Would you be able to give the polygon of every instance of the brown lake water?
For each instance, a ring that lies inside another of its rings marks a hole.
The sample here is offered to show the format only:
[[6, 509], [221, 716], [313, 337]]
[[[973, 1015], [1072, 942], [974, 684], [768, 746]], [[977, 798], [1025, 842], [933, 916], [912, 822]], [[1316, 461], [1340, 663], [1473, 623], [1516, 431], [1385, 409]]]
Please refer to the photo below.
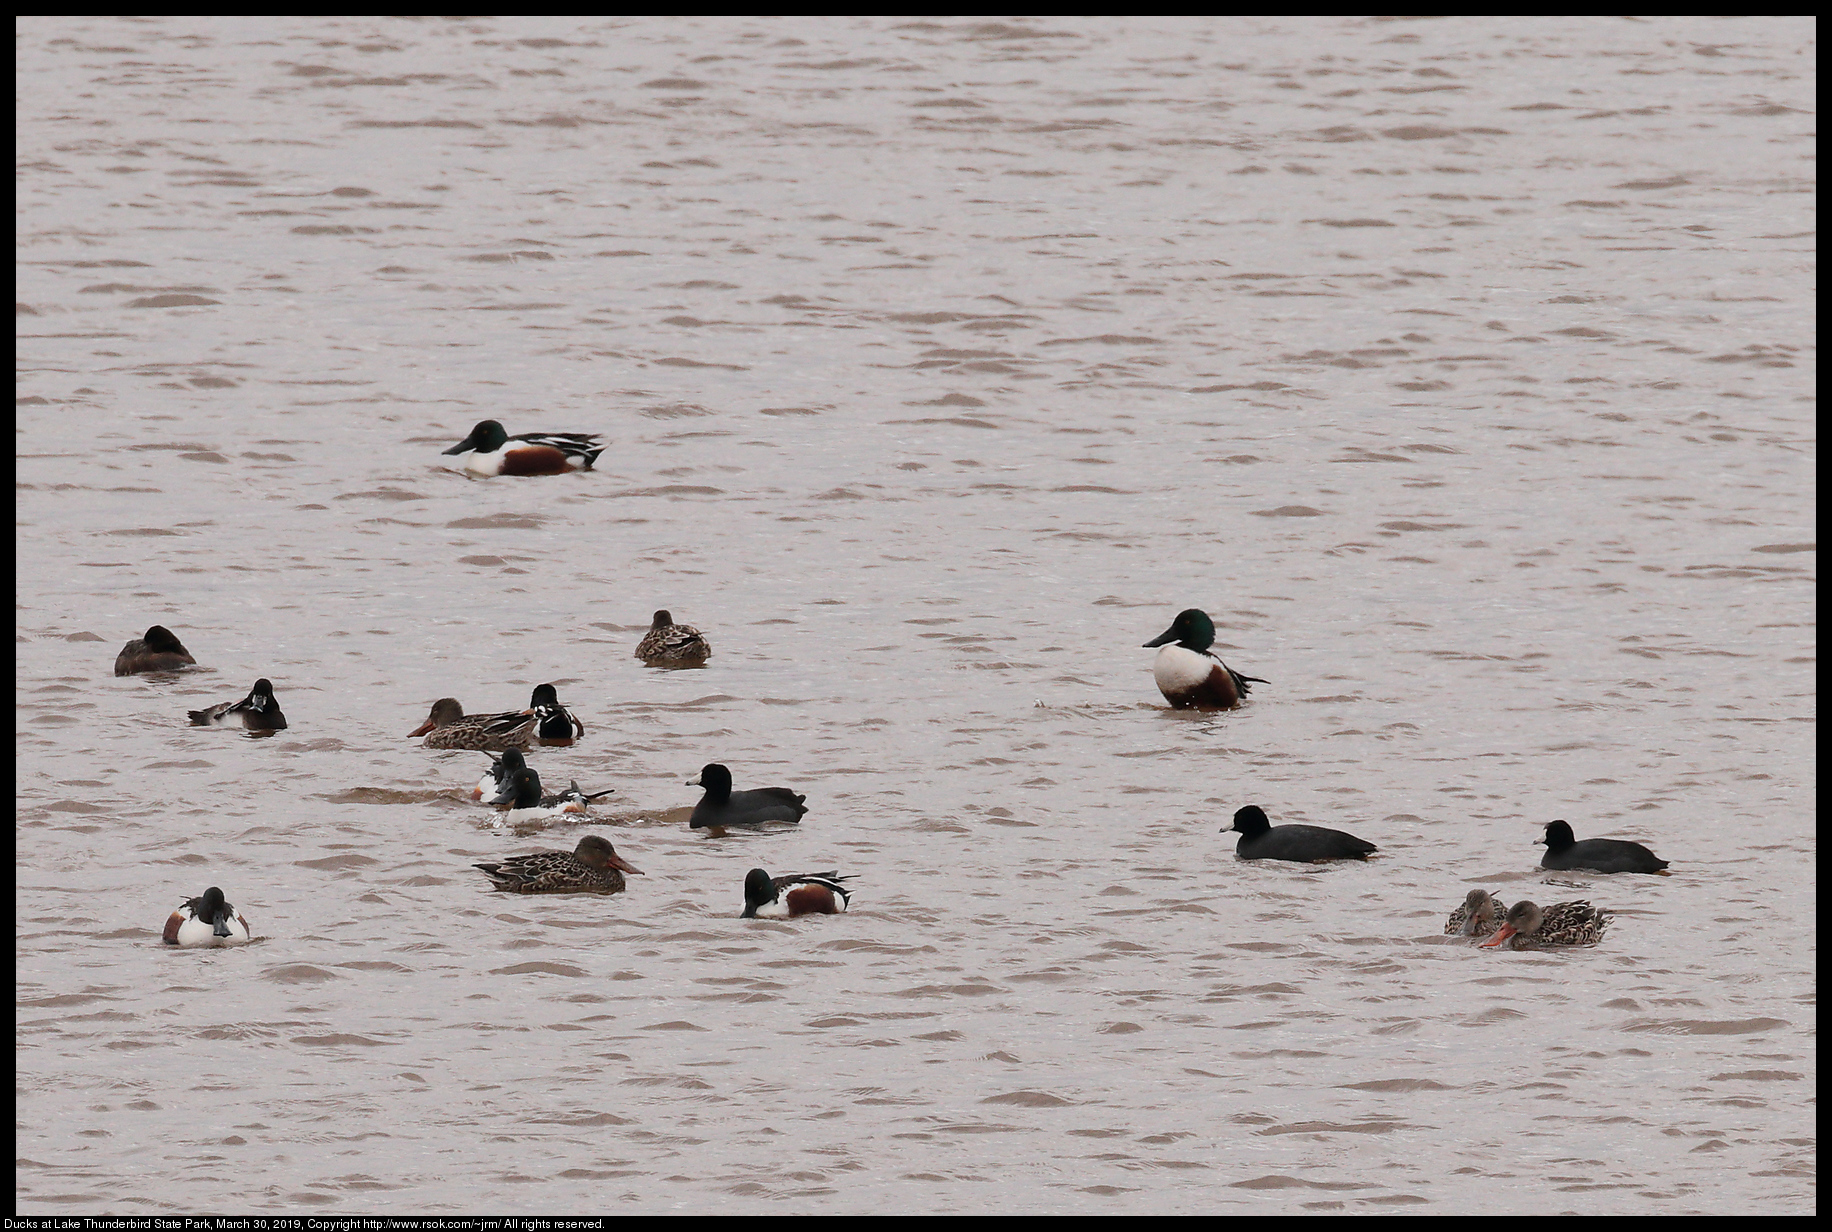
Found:
[[[36, 19], [18, 23], [16, 1200], [26, 1213], [823, 1212], [1802, 1214], [1815, 1200], [1814, 23], [1809, 19]], [[485, 759], [405, 739], [437, 697], [509, 710], [545, 681], [583, 718], [586, 738], [530, 757], [549, 784], [617, 789], [591, 826], [644, 872], [621, 897], [493, 895], [472, 862], [575, 841], [581, 827], [495, 832], [467, 794]], [[1512, 900], [1587, 898], [1617, 914], [1601, 946], [1568, 953], [1478, 951], [1439, 932], [1472, 885]], [[1168, 711], [1141, 646], [1186, 606], [1211, 612], [1228, 662], [1269, 682], [1228, 715]], [[473, 480], [440, 454], [481, 419], [607, 440], [595, 472]], [[808, 795], [796, 830], [713, 838], [685, 826], [703, 762]], [[1219, 829], [1244, 804], [1377, 842], [1365, 866], [1243, 864]], [[1548, 820], [1653, 846], [1672, 877], [1543, 874], [1534, 840]], [[853, 911], [781, 923], [740, 920], [744, 871], [849, 873]], [[259, 938], [235, 951], [167, 951], [157, 931], [179, 900], [220, 884]], [[292, 726], [270, 740], [186, 726], [185, 710], [239, 697], [269, 676]], [[656, 607], [706, 631], [715, 653], [704, 671], [652, 671], [631, 656]], [[112, 677], [115, 651], [154, 622], [174, 628], [200, 663], [175, 677]]]

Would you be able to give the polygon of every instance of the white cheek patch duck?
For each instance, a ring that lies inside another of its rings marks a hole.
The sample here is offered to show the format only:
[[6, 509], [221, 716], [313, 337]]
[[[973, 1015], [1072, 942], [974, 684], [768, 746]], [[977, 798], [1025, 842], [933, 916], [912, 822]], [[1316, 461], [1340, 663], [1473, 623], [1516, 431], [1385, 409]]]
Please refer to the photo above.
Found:
[[1208, 614], [1194, 608], [1180, 612], [1169, 629], [1143, 646], [1147, 648], [1162, 647], [1153, 664], [1153, 677], [1161, 692], [1173, 708], [1234, 709], [1250, 691], [1250, 683], [1270, 683], [1260, 678], [1248, 677], [1233, 670], [1211, 652], [1216, 630]]

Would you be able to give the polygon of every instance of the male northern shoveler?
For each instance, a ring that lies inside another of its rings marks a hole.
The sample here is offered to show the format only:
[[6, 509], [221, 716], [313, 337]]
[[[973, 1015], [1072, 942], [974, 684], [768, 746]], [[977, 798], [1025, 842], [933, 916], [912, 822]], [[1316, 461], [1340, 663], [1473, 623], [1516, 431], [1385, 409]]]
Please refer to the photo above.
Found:
[[550, 683], [534, 687], [530, 708], [537, 720], [537, 736], [543, 741], [571, 741], [585, 734], [585, 728], [573, 713], [558, 701], [556, 687]]
[[238, 726], [255, 733], [270, 733], [286, 729], [288, 724], [278, 705], [271, 682], [265, 678], [257, 680], [248, 696], [240, 701], [222, 703], [202, 710], [187, 712], [191, 723], [196, 726]]
[[1598, 943], [1612, 917], [1610, 911], [1595, 908], [1587, 900], [1559, 903], [1543, 909], [1530, 901], [1522, 900], [1508, 910], [1504, 925], [1480, 948], [1492, 948], [1506, 944], [1515, 949], [1561, 946], [1588, 946]]
[[589, 834], [581, 839], [573, 852], [543, 851], [473, 865], [486, 875], [498, 890], [520, 893], [621, 892], [625, 887], [624, 872], [641, 875], [641, 871], [619, 857], [609, 841]]
[[1578, 842], [1566, 821], [1557, 820], [1546, 824], [1544, 838], [1535, 841], [1546, 846], [1547, 850], [1541, 861], [1541, 868], [1553, 870], [1587, 870], [1605, 873], [1640, 873], [1666, 876], [1670, 862], [1659, 858], [1646, 846], [1633, 841], [1609, 839], [1590, 839]]
[[1249, 682], [1270, 683], [1260, 678], [1247, 677], [1231, 669], [1210, 651], [1216, 635], [1210, 616], [1198, 609], [1187, 609], [1178, 614], [1169, 630], [1143, 645], [1147, 648], [1162, 647], [1153, 664], [1154, 678], [1164, 697], [1175, 708], [1232, 709], [1251, 691]]
[[472, 799], [490, 801], [501, 791], [512, 775], [526, 765], [523, 755], [519, 750], [505, 750], [501, 758], [492, 757], [490, 767], [480, 778], [472, 793]]
[[497, 420], [485, 420], [478, 423], [467, 437], [457, 445], [441, 452], [446, 456], [470, 452], [465, 469], [482, 476], [511, 475], [546, 475], [591, 468], [606, 446], [598, 444], [594, 434], [556, 433], [529, 433], [509, 436]]
[[197, 662], [171, 631], [157, 624], [148, 629], [143, 638], [128, 641], [118, 655], [114, 667], [116, 677], [149, 672], [172, 671]]
[[244, 944], [252, 939], [245, 919], [226, 901], [222, 889], [211, 886], [202, 896], [188, 899], [168, 917], [163, 930], [163, 943], [183, 947], [226, 946]]
[[1224, 827], [1222, 832], [1237, 831], [1243, 836], [1237, 842], [1236, 854], [1244, 860], [1272, 859], [1302, 862], [1319, 862], [1344, 859], [1365, 859], [1379, 849], [1375, 845], [1340, 830], [1302, 824], [1292, 824], [1272, 827], [1264, 811], [1257, 806], [1246, 806], [1236, 811], [1231, 827]]
[[573, 779], [567, 792], [543, 795], [541, 779], [534, 769], [525, 765], [510, 774], [496, 794], [487, 800], [491, 805], [509, 805], [508, 810], [496, 824], [525, 824], [546, 820], [564, 815], [585, 813], [591, 801], [614, 792], [612, 788], [587, 795]]
[[705, 637], [695, 627], [675, 624], [669, 611], [665, 609], [654, 612], [651, 629], [639, 643], [634, 656], [652, 666], [685, 667], [701, 667], [712, 653]]
[[1506, 912], [1505, 904], [1493, 898], [1487, 890], [1478, 888], [1469, 891], [1463, 905], [1452, 911], [1444, 926], [1444, 935], [1459, 935], [1467, 937], [1488, 936], [1502, 925]]
[[730, 769], [721, 764], [711, 763], [704, 766], [700, 774], [685, 784], [703, 786], [706, 792], [691, 814], [690, 828], [721, 828], [774, 822], [795, 823], [808, 811], [804, 804], [805, 796], [780, 787], [754, 789], [733, 793]]
[[837, 872], [771, 877], [764, 869], [754, 868], [747, 875], [744, 888], [746, 904], [740, 918], [789, 918], [809, 914], [833, 914], [848, 911], [850, 892]]
[[426, 722], [409, 734], [409, 738], [424, 736], [423, 748], [483, 751], [524, 750], [532, 746], [537, 726], [536, 717], [532, 711], [506, 712], [466, 716], [459, 701], [452, 698], [441, 698], [433, 704]]

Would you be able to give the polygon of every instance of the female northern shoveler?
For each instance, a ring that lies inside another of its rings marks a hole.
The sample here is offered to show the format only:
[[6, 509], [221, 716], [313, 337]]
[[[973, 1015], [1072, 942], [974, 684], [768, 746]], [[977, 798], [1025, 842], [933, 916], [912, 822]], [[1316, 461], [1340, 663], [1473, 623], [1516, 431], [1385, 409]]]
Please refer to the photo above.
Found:
[[636, 648], [634, 656], [652, 666], [689, 667], [702, 666], [712, 653], [708, 642], [696, 627], [674, 624], [670, 611], [665, 609], [654, 612], [651, 628]]
[[754, 868], [747, 875], [744, 888], [746, 904], [740, 918], [791, 918], [802, 915], [843, 913], [848, 910], [850, 892], [843, 884], [844, 879], [835, 870], [819, 874], [791, 875], [772, 878], [765, 869]]
[[240, 726], [251, 732], [268, 733], [286, 729], [288, 724], [277, 703], [271, 682], [264, 677], [256, 681], [249, 695], [240, 701], [222, 703], [202, 710], [187, 712], [193, 726]]
[[591, 801], [614, 792], [614, 788], [587, 795], [573, 779], [567, 792], [544, 795], [539, 775], [533, 768], [525, 766], [512, 772], [488, 803], [495, 805], [509, 805], [508, 810], [497, 824], [525, 824], [554, 818], [566, 814], [585, 813]]
[[1587, 900], [1559, 903], [1543, 909], [1530, 901], [1522, 900], [1508, 910], [1504, 925], [1480, 948], [1492, 948], [1506, 944], [1516, 950], [1533, 947], [1594, 945], [1600, 940], [1612, 916], [1610, 912], [1593, 907]]
[[1487, 936], [1501, 927], [1506, 911], [1505, 904], [1493, 898], [1486, 889], [1470, 889], [1463, 905], [1452, 911], [1444, 926], [1444, 935], [1459, 935], [1467, 937]]
[[425, 736], [422, 747], [432, 749], [460, 749], [478, 751], [498, 751], [530, 748], [534, 740], [537, 724], [533, 711], [506, 712], [466, 716], [456, 698], [441, 698], [433, 704], [427, 721], [409, 734], [409, 738]]
[[1302, 824], [1294, 824], [1272, 827], [1265, 813], [1257, 806], [1246, 806], [1236, 811], [1231, 827], [1224, 827], [1222, 832], [1237, 831], [1242, 835], [1237, 844], [1236, 853], [1242, 860], [1272, 859], [1302, 862], [1319, 862], [1343, 859], [1365, 859], [1379, 849], [1375, 845], [1339, 830]]
[[1215, 638], [1214, 624], [1206, 613], [1196, 608], [1182, 611], [1165, 633], [1143, 645], [1147, 648], [1162, 647], [1153, 664], [1154, 678], [1161, 692], [1173, 708], [1232, 709], [1250, 692], [1249, 682], [1270, 683], [1264, 680], [1236, 673], [1210, 651]]
[[246, 920], [227, 902], [221, 888], [211, 887], [202, 896], [184, 900], [182, 906], [168, 917], [163, 930], [163, 943], [183, 947], [226, 946], [244, 944], [252, 940]]
[[479, 863], [473, 865], [486, 875], [498, 890], [520, 893], [621, 892], [625, 887], [624, 872], [641, 875], [641, 871], [617, 855], [611, 843], [601, 837], [588, 835], [581, 839], [573, 852], [543, 851], [508, 858], [504, 861]]
[[690, 828], [722, 828], [741, 825], [754, 825], [773, 822], [796, 823], [808, 811], [804, 804], [805, 796], [780, 787], [754, 789], [733, 793], [730, 769], [721, 764], [711, 763], [704, 766], [700, 774], [685, 784], [704, 786], [705, 793], [691, 815]]
[[530, 708], [537, 720], [537, 736], [543, 741], [570, 741], [585, 734], [584, 726], [573, 713], [558, 701], [556, 688], [551, 683], [534, 687]]
[[441, 452], [446, 456], [470, 452], [465, 469], [482, 476], [511, 475], [517, 476], [558, 474], [573, 470], [590, 469], [605, 447], [598, 444], [594, 434], [554, 433], [529, 433], [509, 436], [497, 420], [485, 420], [478, 423], [467, 437], [457, 445]]
[[1573, 831], [1564, 820], [1557, 820], [1546, 824], [1544, 838], [1535, 842], [1545, 844], [1547, 850], [1541, 861], [1541, 868], [1556, 870], [1588, 870], [1606, 873], [1636, 873], [1666, 875], [1669, 862], [1659, 858], [1646, 846], [1629, 840], [1595, 839], [1575, 841]]
[[114, 667], [116, 677], [148, 672], [169, 671], [196, 664], [194, 658], [171, 631], [162, 626], [156, 625], [149, 628], [143, 638], [128, 641], [118, 655]]

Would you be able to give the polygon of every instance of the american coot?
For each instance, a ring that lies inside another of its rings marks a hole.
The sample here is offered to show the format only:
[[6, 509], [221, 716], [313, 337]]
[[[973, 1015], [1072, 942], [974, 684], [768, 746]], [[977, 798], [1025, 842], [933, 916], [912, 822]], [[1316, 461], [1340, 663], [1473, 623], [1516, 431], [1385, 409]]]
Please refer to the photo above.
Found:
[[118, 654], [114, 667], [114, 675], [119, 676], [161, 671], [172, 671], [188, 665], [194, 665], [196, 661], [171, 631], [162, 626], [154, 625], [147, 630], [144, 638], [129, 640]]
[[549, 850], [512, 857], [502, 861], [479, 863], [473, 865], [487, 876], [498, 890], [520, 893], [622, 892], [626, 884], [623, 873], [642, 874], [639, 870], [617, 855], [611, 843], [599, 836], [589, 835], [582, 838], [572, 853]]
[[1669, 862], [1658, 858], [1646, 846], [1633, 841], [1609, 839], [1590, 839], [1577, 842], [1569, 825], [1562, 819], [1546, 824], [1544, 838], [1535, 842], [1545, 844], [1547, 850], [1541, 861], [1541, 868], [1553, 870], [1571, 870], [1584, 869], [1606, 873], [1636, 873], [1666, 875]]
[[636, 648], [635, 656], [652, 666], [686, 667], [701, 666], [712, 653], [705, 637], [695, 627], [675, 624], [669, 611], [664, 609], [654, 612], [651, 628]]
[[1515, 949], [1554, 946], [1585, 946], [1597, 944], [1612, 917], [1610, 912], [1595, 908], [1587, 901], [1558, 903], [1543, 909], [1530, 901], [1522, 900], [1508, 910], [1504, 924], [1481, 948], [1492, 948], [1506, 944]]
[[1300, 824], [1271, 827], [1265, 812], [1257, 806], [1246, 806], [1236, 811], [1232, 826], [1223, 829], [1241, 832], [1242, 836], [1237, 843], [1236, 854], [1243, 859], [1274, 859], [1304, 862], [1317, 862], [1341, 859], [1364, 859], [1379, 849], [1373, 844], [1339, 830]]
[[532, 746], [538, 722], [531, 710], [466, 716], [459, 702], [453, 698], [441, 698], [433, 704], [426, 722], [409, 734], [409, 738], [425, 736], [422, 747], [430, 749], [460, 749], [480, 751], [524, 750]]
[[1459, 935], [1467, 937], [1488, 936], [1502, 925], [1506, 912], [1505, 904], [1493, 898], [1486, 889], [1470, 889], [1463, 905], [1454, 910], [1447, 919], [1444, 929], [1445, 935]]
[[1259, 678], [1246, 677], [1230, 668], [1210, 652], [1215, 636], [1213, 623], [1206, 613], [1198, 609], [1188, 609], [1180, 613], [1166, 632], [1143, 645], [1147, 648], [1163, 646], [1153, 664], [1153, 674], [1160, 691], [1173, 708], [1232, 709], [1250, 692], [1249, 682], [1269, 683]]
[[163, 943], [184, 947], [228, 946], [248, 943], [251, 938], [247, 922], [226, 900], [222, 890], [211, 886], [202, 896], [185, 900], [179, 909], [168, 917], [163, 930]]
[[719, 828], [775, 822], [796, 823], [808, 811], [804, 804], [805, 796], [780, 787], [753, 789], [733, 793], [730, 770], [722, 764], [711, 763], [704, 766], [699, 776], [687, 781], [687, 785], [702, 785], [706, 792], [694, 809], [690, 821], [690, 828]]
[[530, 708], [536, 718], [538, 738], [544, 741], [571, 741], [585, 734], [585, 728], [573, 713], [558, 701], [556, 687], [550, 683], [534, 687]]
[[271, 682], [266, 677], [256, 681], [249, 695], [240, 701], [222, 703], [202, 710], [188, 712], [190, 722], [197, 726], [238, 726], [252, 732], [272, 732], [286, 729], [288, 724], [277, 703]]
[[515, 476], [558, 474], [573, 470], [590, 469], [605, 447], [598, 444], [594, 434], [558, 433], [529, 433], [509, 436], [498, 420], [479, 421], [465, 440], [441, 453], [445, 457], [470, 452], [465, 469], [480, 476], [510, 475]]
[[740, 918], [790, 918], [801, 915], [842, 913], [848, 910], [850, 891], [843, 884], [844, 878], [834, 871], [817, 874], [789, 875], [772, 878], [764, 869], [756, 868], [747, 873], [745, 884], [746, 906]]

